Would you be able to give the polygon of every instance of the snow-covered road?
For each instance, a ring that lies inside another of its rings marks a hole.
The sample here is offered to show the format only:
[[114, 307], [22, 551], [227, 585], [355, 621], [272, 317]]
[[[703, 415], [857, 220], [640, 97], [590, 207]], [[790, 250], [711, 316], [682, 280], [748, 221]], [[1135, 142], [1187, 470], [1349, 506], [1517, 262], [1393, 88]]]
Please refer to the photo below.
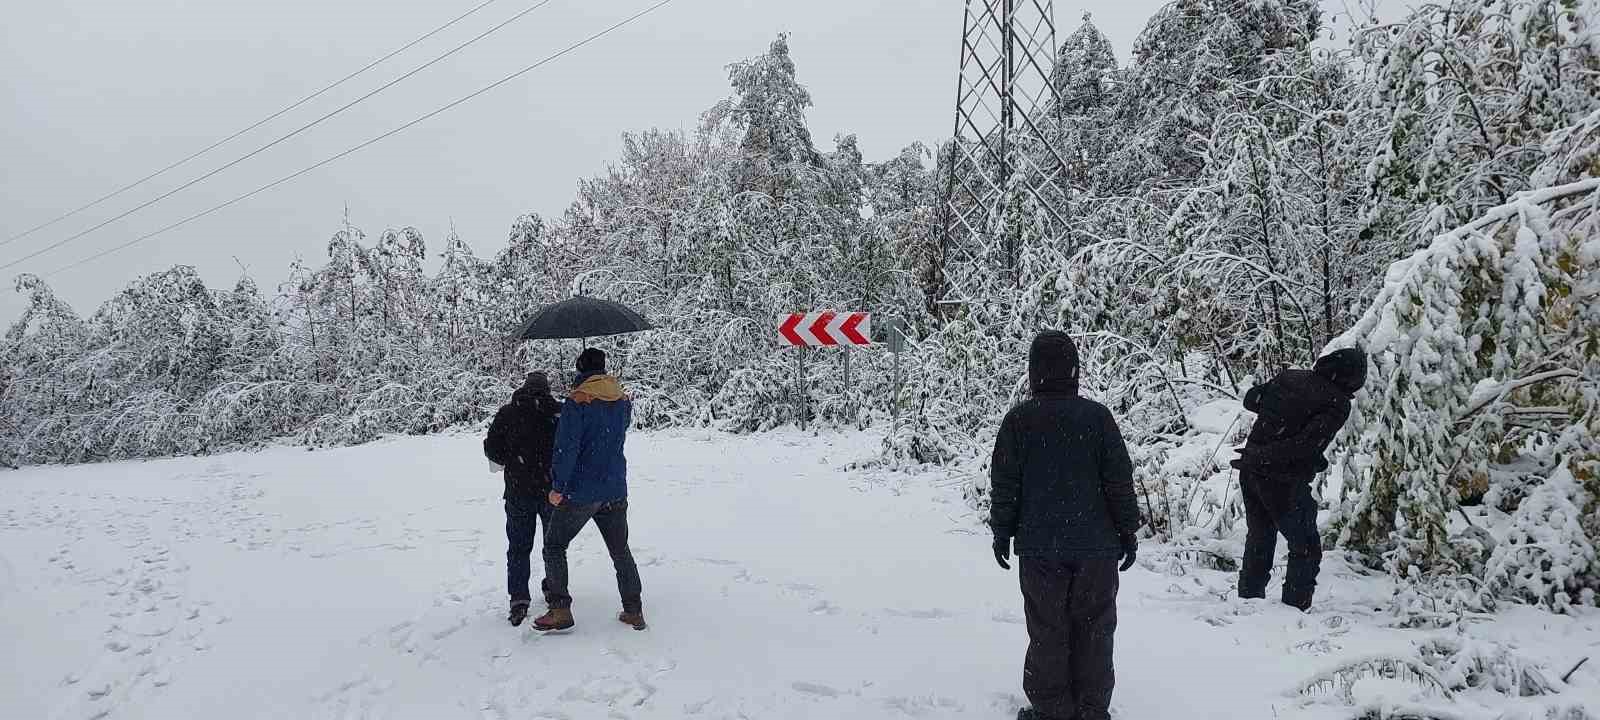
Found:
[[[985, 535], [950, 477], [846, 470], [849, 462], [872, 457], [876, 438], [783, 434], [743, 437], [684, 431], [638, 435], [630, 441], [633, 535], [652, 629], [641, 634], [616, 623], [613, 577], [597, 533], [585, 531], [571, 553], [578, 628], [570, 635], [545, 637], [504, 623], [503, 522], [497, 477], [489, 475], [474, 434], [401, 439], [355, 448], [310, 452], [286, 448], [216, 457], [0, 472], [0, 717], [9, 718], [743, 718], [1009, 718], [1022, 703], [1019, 672], [1026, 643], [1015, 577], [994, 567]], [[1229, 574], [1195, 568], [1147, 545], [1143, 564], [1123, 576], [1116, 707], [1119, 718], [1349, 718], [1356, 712], [1333, 698], [1299, 696], [1296, 685], [1343, 658], [1411, 650], [1427, 633], [1389, 629], [1378, 609], [1388, 588], [1330, 558], [1319, 611], [1306, 617], [1271, 603], [1231, 601]], [[1474, 637], [1503, 639], [1553, 665], [1600, 653], [1600, 616], [1557, 617], [1522, 609], [1475, 627]], [[1551, 705], [1597, 702], [1600, 673], [1591, 662], [1561, 697], [1507, 701], [1505, 707], [1537, 718]], [[1356, 697], [1407, 700], [1417, 687], [1378, 678], [1358, 683]]]

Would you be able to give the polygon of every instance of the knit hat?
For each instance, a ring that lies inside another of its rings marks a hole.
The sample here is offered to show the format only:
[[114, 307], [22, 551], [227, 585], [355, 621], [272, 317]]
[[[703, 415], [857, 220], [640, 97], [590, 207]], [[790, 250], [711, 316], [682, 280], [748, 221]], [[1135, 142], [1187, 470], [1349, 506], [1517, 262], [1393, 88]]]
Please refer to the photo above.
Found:
[[607, 356], [601, 349], [591, 347], [583, 351], [577, 358], [576, 368], [579, 373], [606, 373], [606, 366]]

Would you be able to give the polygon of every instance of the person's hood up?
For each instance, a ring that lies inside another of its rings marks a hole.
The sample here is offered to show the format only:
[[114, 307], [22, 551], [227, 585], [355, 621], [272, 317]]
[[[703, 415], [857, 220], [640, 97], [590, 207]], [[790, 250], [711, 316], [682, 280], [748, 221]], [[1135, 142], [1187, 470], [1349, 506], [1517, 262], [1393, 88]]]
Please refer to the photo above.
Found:
[[514, 403], [525, 405], [535, 405], [555, 402], [551, 390], [550, 382], [544, 373], [536, 372], [528, 375], [523, 385], [515, 391], [512, 398]]
[[620, 383], [614, 376], [603, 374], [595, 374], [582, 379], [571, 393], [571, 397], [576, 403], [584, 404], [595, 401], [612, 402], [627, 399]]
[[1028, 372], [1030, 389], [1035, 393], [1076, 393], [1079, 387], [1080, 363], [1077, 347], [1069, 335], [1059, 331], [1046, 331], [1037, 336], [1030, 347]]
[[1348, 395], [1353, 396], [1365, 385], [1368, 364], [1366, 354], [1358, 348], [1347, 348], [1332, 352], [1318, 359], [1312, 371], [1329, 381]]

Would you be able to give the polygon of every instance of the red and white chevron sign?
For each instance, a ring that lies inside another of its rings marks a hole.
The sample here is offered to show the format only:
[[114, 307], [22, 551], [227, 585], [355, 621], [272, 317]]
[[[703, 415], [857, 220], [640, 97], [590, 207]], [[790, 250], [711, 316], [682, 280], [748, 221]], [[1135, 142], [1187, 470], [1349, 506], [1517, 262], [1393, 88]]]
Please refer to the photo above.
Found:
[[858, 312], [837, 313], [830, 311], [811, 313], [795, 313], [788, 316], [779, 327], [779, 332], [785, 343], [795, 346], [817, 346], [870, 345], [870, 314]]

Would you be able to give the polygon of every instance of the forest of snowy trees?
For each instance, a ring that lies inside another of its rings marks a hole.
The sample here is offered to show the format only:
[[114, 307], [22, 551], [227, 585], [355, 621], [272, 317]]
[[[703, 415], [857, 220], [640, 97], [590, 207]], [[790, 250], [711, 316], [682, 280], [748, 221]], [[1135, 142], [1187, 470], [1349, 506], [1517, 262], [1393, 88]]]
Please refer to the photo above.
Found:
[[[323, 260], [295, 262], [275, 288], [244, 276], [230, 289], [209, 288], [184, 265], [136, 280], [86, 317], [64, 303], [36, 276], [15, 281], [31, 303], [0, 344], [0, 462], [63, 463], [216, 452], [280, 441], [333, 446], [475, 423], [494, 411], [525, 368], [567, 369], [576, 344], [511, 342], [505, 334], [537, 306], [577, 293], [614, 298], [643, 311], [660, 330], [608, 341], [636, 399], [639, 427], [694, 425], [750, 433], [810, 419], [840, 427], [884, 426], [895, 404], [903, 419], [883, 443], [885, 463], [981, 465], [1001, 414], [1024, 393], [1027, 341], [1041, 328], [1065, 328], [1081, 339], [1088, 393], [1113, 407], [1133, 450], [1148, 530], [1165, 538], [1196, 537], [1230, 527], [1237, 510], [1207, 482], [1228, 473], [1211, 461], [1176, 463], [1177, 449], [1196, 438], [1195, 409], [1233, 398], [1282, 366], [1309, 364], [1326, 346], [1359, 345], [1373, 354], [1373, 371], [1322, 488], [1337, 542], [1411, 583], [1430, 606], [1463, 613], [1507, 598], [1561, 608], [1596, 603], [1600, 584], [1600, 93], [1600, 4], [1597, 0], [1463, 0], [1423, 5], [1395, 23], [1359, 25], [1343, 47], [1331, 47], [1315, 0], [1176, 0], [1152, 18], [1125, 64], [1088, 19], [1062, 43], [1053, 75], [1061, 102], [1037, 119], [1072, 161], [1054, 214], [1018, 191], [995, 216], [1002, 246], [955, 248], [936, 230], [953, 151], [913, 144], [888, 161], [867, 163], [848, 134], [820, 147], [805, 123], [811, 101], [781, 36], [764, 55], [728, 67], [731, 92], [689, 132], [653, 129], [631, 134], [607, 174], [582, 181], [561, 218], [517, 217], [504, 248], [485, 258], [454, 233], [431, 244], [406, 226], [370, 236], [346, 221], [336, 226]], [[854, 386], [845, 386], [836, 353], [811, 363], [807, 398], [796, 394], [793, 355], [777, 351], [775, 320], [787, 312], [832, 307], [903, 319], [911, 330], [903, 392], [893, 393], [886, 351], [854, 352]], [[1212, 432], [1229, 441], [1244, 424]]]

